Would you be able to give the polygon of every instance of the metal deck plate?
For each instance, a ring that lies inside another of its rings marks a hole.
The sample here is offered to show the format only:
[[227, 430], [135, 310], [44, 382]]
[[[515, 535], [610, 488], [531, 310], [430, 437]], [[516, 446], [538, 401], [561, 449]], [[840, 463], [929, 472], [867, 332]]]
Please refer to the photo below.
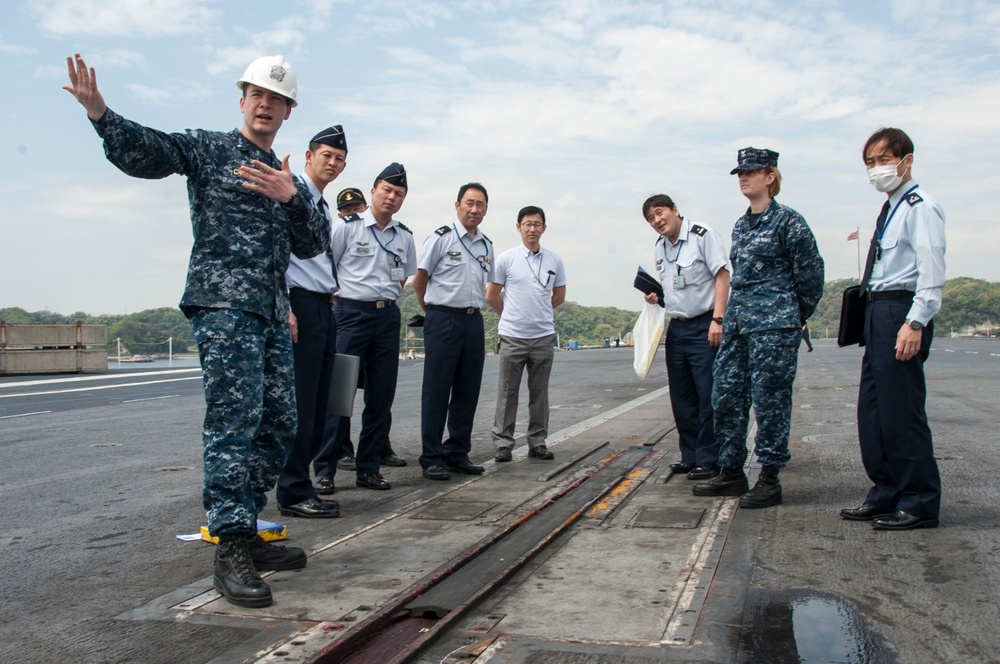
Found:
[[418, 519], [468, 521], [472, 520], [491, 510], [500, 503], [477, 501], [439, 500], [430, 504], [409, 516], [409, 518]]
[[627, 527], [653, 528], [693, 529], [698, 527], [705, 513], [705, 509], [699, 508], [655, 507], [641, 507], [629, 522]]

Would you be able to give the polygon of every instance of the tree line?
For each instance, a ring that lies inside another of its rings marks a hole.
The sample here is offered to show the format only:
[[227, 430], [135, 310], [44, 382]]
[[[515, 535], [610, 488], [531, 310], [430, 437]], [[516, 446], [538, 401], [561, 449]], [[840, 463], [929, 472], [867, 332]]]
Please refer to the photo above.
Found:
[[[0, 321], [12, 324], [105, 324], [108, 328], [109, 351], [114, 352], [114, 340], [119, 337], [126, 352], [140, 354], [165, 354], [168, 350], [168, 338], [172, 338], [174, 354], [195, 351], [189, 323], [180, 310], [173, 307], [164, 307], [121, 315], [94, 315], [79, 311], [68, 315], [45, 311], [29, 312], [19, 307], [0, 308]], [[935, 336], [946, 336], [952, 333], [996, 334], [1000, 323], [1000, 283], [965, 277], [957, 277], [948, 280], [944, 289], [942, 307], [935, 319]], [[590, 307], [567, 301], [555, 311], [555, 325], [563, 348], [570, 341], [577, 341], [582, 345], [602, 345], [605, 339], [613, 340], [630, 332], [639, 312], [609, 307]], [[814, 335], [823, 335], [828, 328], [834, 337], [838, 326], [842, 292], [846, 287], [859, 283], [854, 278], [827, 281], [823, 297], [809, 323]], [[403, 321], [401, 328], [402, 347], [406, 347], [406, 337], [410, 331], [405, 322], [420, 310], [412, 289], [407, 289], [399, 302]], [[485, 312], [486, 342], [488, 349], [494, 345], [497, 319], [488, 306]], [[422, 335], [416, 331], [416, 342], [411, 338], [410, 345], [421, 345], [419, 339]]]

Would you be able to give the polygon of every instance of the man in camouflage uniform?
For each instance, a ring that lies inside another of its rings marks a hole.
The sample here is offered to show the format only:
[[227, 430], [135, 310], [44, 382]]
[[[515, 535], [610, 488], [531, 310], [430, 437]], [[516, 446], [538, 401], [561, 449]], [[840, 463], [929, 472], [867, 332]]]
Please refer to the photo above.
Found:
[[128, 175], [155, 180], [176, 173], [187, 177], [194, 237], [185, 290], [179, 307], [190, 320], [199, 349], [207, 407], [203, 429], [204, 463], [203, 499], [211, 535], [219, 537], [214, 570], [215, 587], [233, 604], [249, 607], [269, 606], [273, 600], [270, 589], [258, 574], [260, 570], [301, 568], [307, 563], [304, 550], [267, 544], [257, 535], [256, 518], [266, 504], [266, 492], [272, 489], [296, 433], [296, 412], [288, 300], [283, 281], [291, 250], [306, 258], [324, 252], [329, 245], [328, 224], [319, 214], [305, 185], [292, 179], [287, 156], [280, 162], [271, 148], [275, 135], [295, 104], [297, 82], [294, 71], [280, 56], [261, 58], [253, 62], [236, 85], [244, 92], [239, 104], [244, 117], [243, 128], [226, 133], [197, 130], [168, 134], [128, 121], [109, 109], [97, 87], [95, 73], [78, 55], [67, 59], [70, 85], [64, 86], [84, 107], [103, 143], [108, 160]]
[[[809, 226], [799, 213], [773, 200], [780, 189], [780, 174], [777, 169], [778, 153], [764, 149], [746, 148], [739, 151], [738, 165], [730, 174], [739, 173], [740, 190], [750, 200], [750, 207], [734, 226], [730, 256], [733, 268], [730, 293], [723, 324], [723, 339], [714, 364], [712, 397], [716, 438], [720, 440], [719, 463], [722, 472], [711, 482], [695, 485], [693, 494], [706, 496], [740, 496], [740, 508], [761, 508], [782, 503], [782, 493], [777, 472], [789, 462], [788, 440], [792, 405], [792, 392], [802, 328], [820, 300], [824, 285], [824, 264]], [[758, 423], [754, 449], [763, 467], [755, 487], [751, 491], [743, 467], [747, 458], [746, 437], [751, 403]]]

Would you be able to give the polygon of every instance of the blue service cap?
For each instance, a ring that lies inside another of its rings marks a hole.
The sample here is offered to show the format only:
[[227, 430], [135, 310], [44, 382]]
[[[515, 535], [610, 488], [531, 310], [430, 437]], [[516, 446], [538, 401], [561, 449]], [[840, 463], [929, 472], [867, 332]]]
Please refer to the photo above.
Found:
[[348, 152], [345, 134], [341, 125], [335, 125], [323, 130], [318, 133], [311, 139], [310, 143], [319, 143]]
[[408, 189], [405, 169], [403, 165], [394, 161], [382, 171], [377, 177], [375, 181], [376, 185], [379, 180], [384, 180], [390, 184]]
[[776, 167], [779, 153], [768, 149], [761, 149], [750, 147], [738, 150], [738, 165], [732, 170], [730, 174], [735, 174], [740, 171], [751, 171], [763, 169], [768, 166], [772, 166]]

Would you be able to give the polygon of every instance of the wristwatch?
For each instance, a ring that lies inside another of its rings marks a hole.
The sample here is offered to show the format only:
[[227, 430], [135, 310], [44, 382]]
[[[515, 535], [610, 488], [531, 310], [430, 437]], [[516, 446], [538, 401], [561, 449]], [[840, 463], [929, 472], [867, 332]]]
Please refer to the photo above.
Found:
[[913, 319], [906, 319], [904, 322], [912, 329], [918, 331], [922, 329], [924, 325], [918, 321]]
[[284, 208], [288, 209], [292, 209], [296, 207], [300, 204], [302, 200], [302, 196], [300, 192], [296, 191], [294, 195], [286, 202], [281, 204]]
[[717, 323], [721, 325], [722, 323], [723, 325], [724, 318], [722, 317], [714, 317], [713, 316], [712, 321]]

